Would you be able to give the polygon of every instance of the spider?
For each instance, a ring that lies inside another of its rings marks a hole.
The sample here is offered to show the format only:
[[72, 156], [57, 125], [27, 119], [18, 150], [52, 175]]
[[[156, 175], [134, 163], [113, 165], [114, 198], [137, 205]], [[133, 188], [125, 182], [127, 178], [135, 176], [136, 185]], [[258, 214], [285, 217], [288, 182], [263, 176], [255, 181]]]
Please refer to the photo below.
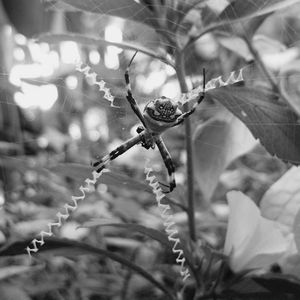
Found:
[[142, 124], [142, 126], [137, 127], [137, 135], [129, 139], [96, 162], [91, 165], [99, 172], [105, 168], [110, 162], [127, 151], [134, 146], [138, 144], [147, 149], [158, 147], [168, 173], [169, 181], [169, 185], [163, 185], [168, 187], [170, 191], [163, 191], [167, 193], [171, 192], [176, 187], [175, 174], [175, 168], [170, 154], [164, 143], [161, 134], [169, 128], [179, 125], [196, 110], [196, 107], [201, 103], [205, 96], [205, 69], [203, 69], [203, 87], [202, 92], [196, 102], [189, 111], [183, 112], [178, 108], [178, 104], [173, 100], [164, 96], [149, 101], [146, 105], [142, 113], [133, 96], [130, 83], [129, 72], [129, 68], [137, 52], [133, 56], [125, 72], [125, 80], [127, 92], [127, 96], [126, 97], [132, 109]]

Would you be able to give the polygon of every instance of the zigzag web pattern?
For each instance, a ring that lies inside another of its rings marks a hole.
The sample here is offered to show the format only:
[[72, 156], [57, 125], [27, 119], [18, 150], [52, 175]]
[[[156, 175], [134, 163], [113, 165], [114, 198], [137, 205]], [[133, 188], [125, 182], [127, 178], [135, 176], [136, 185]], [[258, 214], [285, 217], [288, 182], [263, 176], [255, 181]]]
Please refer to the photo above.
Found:
[[78, 207], [78, 201], [84, 200], [86, 196], [86, 192], [93, 192], [93, 187], [96, 183], [98, 178], [104, 173], [110, 170], [104, 169], [99, 173], [95, 171], [92, 172], [93, 178], [91, 179], [89, 178], [85, 179], [86, 186], [81, 185], [79, 189], [82, 194], [81, 196], [73, 196], [71, 197], [73, 205], [67, 203], [63, 205], [64, 211], [62, 212], [58, 212], [56, 215], [58, 219], [57, 222], [52, 222], [47, 224], [48, 228], [48, 231], [42, 231], [38, 234], [40, 238], [36, 238], [31, 241], [32, 246], [25, 247], [30, 259], [32, 251], [34, 253], [38, 252], [39, 248], [45, 244], [44, 237], [50, 237], [54, 234], [52, 230], [55, 227], [60, 228], [64, 221], [66, 221], [69, 217], [71, 212], [75, 211]]
[[160, 202], [165, 196], [161, 189], [157, 179], [155, 175], [149, 175], [153, 171], [151, 168], [145, 167], [146, 180], [147, 180], [150, 187], [151, 187], [156, 199], [160, 212], [161, 217], [164, 221], [165, 231], [167, 233], [169, 241], [174, 243], [172, 249], [172, 251], [176, 256], [177, 254], [176, 263], [180, 265], [180, 272], [184, 282], [190, 275], [189, 270], [184, 265], [186, 259], [185, 259], [184, 255], [183, 250], [177, 247], [180, 243], [180, 239], [176, 236], [178, 233], [175, 222], [173, 220], [173, 215], [167, 213], [167, 211], [171, 209], [170, 205], [164, 204]]
[[[218, 88], [225, 86], [234, 84], [238, 82], [245, 81], [243, 76], [244, 70], [248, 67], [244, 67], [239, 70], [236, 71], [232, 71], [227, 79], [227, 80], [224, 81], [221, 76], [212, 79], [206, 83], [205, 87], [205, 91]], [[187, 93], [182, 94], [182, 95], [178, 102], [182, 104], [193, 100], [199, 97], [199, 95], [203, 90], [202, 84], [198, 86], [198, 87], [194, 89]]]
[[91, 67], [87, 65], [85, 67], [84, 64], [81, 62], [80, 62], [76, 64], [76, 70], [84, 74], [84, 75], [87, 79], [91, 79], [93, 85], [97, 85], [99, 87], [99, 91], [105, 92], [103, 97], [110, 102], [110, 106], [113, 107], [118, 107], [113, 104], [115, 98], [111, 93], [109, 88], [105, 87], [106, 82], [102, 79], [98, 81], [97, 80], [97, 76], [96, 72], [93, 72]]
[[[118, 107], [113, 104], [114, 96], [110, 93], [110, 89], [105, 86], [105, 81], [103, 80], [97, 81], [97, 76], [96, 72], [93, 72], [90, 66], [86, 65], [86, 66], [81, 62], [76, 64], [76, 70], [84, 74], [86, 78], [90, 78], [93, 84], [99, 86], [99, 91], [103, 91], [104, 95], [103, 97], [111, 103], [111, 107]], [[232, 71], [229, 76], [224, 82], [222, 76], [217, 77], [212, 79], [206, 83], [205, 88], [206, 91], [217, 88], [225, 86], [234, 84], [238, 82], [244, 81], [243, 72], [247, 67], [243, 67], [237, 71]], [[181, 97], [178, 101], [181, 104], [191, 101], [197, 98], [203, 90], [202, 85], [201, 85], [187, 93], [182, 94]]]

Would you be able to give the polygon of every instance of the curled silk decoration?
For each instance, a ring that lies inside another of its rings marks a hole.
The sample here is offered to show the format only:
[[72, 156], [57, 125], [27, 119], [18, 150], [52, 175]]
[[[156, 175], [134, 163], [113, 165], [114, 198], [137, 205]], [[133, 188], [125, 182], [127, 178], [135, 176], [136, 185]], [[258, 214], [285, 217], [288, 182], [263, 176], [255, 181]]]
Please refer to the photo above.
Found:
[[86, 78], [91, 80], [93, 85], [97, 85], [99, 87], [99, 91], [105, 92], [103, 97], [111, 103], [110, 105], [113, 107], [118, 107], [113, 104], [114, 100], [115, 97], [112, 95], [109, 88], [105, 87], [105, 81], [103, 80], [102, 79], [97, 81], [97, 75], [94, 71], [93, 73], [91, 67], [87, 65], [85, 67], [83, 63], [78, 63], [76, 66], [76, 70], [82, 73], [83, 73]]
[[44, 237], [49, 237], [53, 235], [52, 228], [56, 227], [60, 228], [64, 221], [66, 221], [69, 217], [71, 212], [75, 211], [78, 207], [78, 201], [81, 201], [85, 199], [87, 193], [93, 191], [93, 187], [96, 183], [98, 178], [105, 172], [110, 172], [106, 169], [104, 169], [99, 173], [95, 171], [92, 172], [93, 178], [91, 179], [89, 178], [85, 179], [86, 186], [81, 185], [79, 188], [81, 195], [79, 196], [72, 196], [71, 198], [73, 203], [67, 203], [63, 206], [64, 210], [63, 212], [59, 212], [56, 214], [57, 218], [57, 222], [52, 222], [47, 224], [48, 226], [48, 231], [41, 231], [38, 235], [39, 237], [32, 240], [30, 244], [32, 245], [27, 247], [26, 246], [26, 250], [31, 259], [31, 252], [35, 253], [38, 252], [39, 248], [45, 244]]
[[[232, 85], [239, 82], [244, 81], [243, 73], [247, 71], [248, 71], [249, 67], [245, 67], [241, 69], [236, 71], [232, 71], [226, 80], [223, 80], [221, 76], [212, 79], [205, 84], [205, 91], [218, 88], [229, 85]], [[201, 83], [199, 86], [187, 93], [182, 94], [181, 99], [178, 101], [182, 104], [193, 100], [199, 97], [200, 93], [203, 91], [203, 87]]]
[[186, 260], [182, 249], [178, 248], [178, 246], [180, 243], [180, 239], [176, 236], [178, 233], [175, 222], [173, 220], [173, 215], [166, 212], [171, 209], [170, 205], [161, 203], [165, 195], [162, 190], [155, 175], [149, 175], [153, 170], [150, 168], [145, 167], [146, 180], [147, 180], [149, 185], [152, 189], [153, 193], [155, 196], [160, 213], [161, 216], [164, 221], [165, 231], [168, 236], [168, 240], [173, 243], [172, 251], [176, 256], [177, 254], [176, 263], [180, 265], [180, 272], [184, 282], [190, 275], [189, 270], [184, 265]]

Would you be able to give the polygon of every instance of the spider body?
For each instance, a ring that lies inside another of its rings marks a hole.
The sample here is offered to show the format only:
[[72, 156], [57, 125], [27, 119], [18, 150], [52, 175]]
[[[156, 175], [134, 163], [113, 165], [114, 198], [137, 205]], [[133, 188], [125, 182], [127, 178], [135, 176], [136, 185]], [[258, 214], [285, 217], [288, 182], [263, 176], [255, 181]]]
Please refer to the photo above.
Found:
[[143, 115], [148, 126], [149, 130], [155, 133], [160, 134], [164, 131], [172, 126], [176, 123], [178, 118], [182, 115], [182, 111], [178, 108], [178, 104], [173, 100], [169, 98], [163, 96], [155, 100], [151, 100], [147, 103], [143, 112]]
[[126, 97], [132, 109], [143, 125], [137, 128], [138, 135], [131, 138], [92, 165], [96, 168], [97, 172], [100, 172], [108, 163], [124, 153], [134, 146], [140, 144], [147, 149], [154, 149], [156, 144], [158, 148], [168, 171], [169, 181], [169, 193], [176, 187], [175, 176], [175, 168], [170, 154], [163, 141], [161, 134], [169, 128], [179, 125], [190, 115], [195, 111], [197, 106], [201, 103], [205, 95], [205, 73], [203, 69], [203, 91], [200, 95], [197, 101], [189, 111], [183, 113], [178, 107], [178, 104], [173, 100], [163, 96], [159, 98], [148, 101], [142, 114], [132, 94], [129, 77], [129, 67], [136, 53], [131, 60], [125, 74], [125, 79], [127, 90], [127, 95]]

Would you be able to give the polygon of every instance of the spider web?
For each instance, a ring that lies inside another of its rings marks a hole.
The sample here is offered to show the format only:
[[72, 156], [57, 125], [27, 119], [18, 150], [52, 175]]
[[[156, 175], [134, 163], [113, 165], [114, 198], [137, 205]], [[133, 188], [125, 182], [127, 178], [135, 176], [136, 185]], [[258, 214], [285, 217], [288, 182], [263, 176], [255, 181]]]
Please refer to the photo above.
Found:
[[[30, 183], [30, 189], [26, 188], [28, 194], [34, 193], [34, 185], [38, 182], [30, 177], [36, 176], [37, 170], [46, 172], [46, 165], [54, 170], [56, 166], [60, 167], [58, 172], [63, 172], [63, 166], [70, 162], [88, 165], [91, 160], [108, 152], [134, 134], [136, 126], [138, 120], [130, 109], [125, 99], [126, 93], [124, 81], [124, 71], [134, 51], [126, 50], [118, 53], [118, 66], [111, 68], [105, 67], [105, 52], [99, 51], [100, 60], [99, 64], [93, 64], [86, 53], [81, 53], [80, 60], [85, 65], [91, 67], [91, 71], [98, 75], [96, 79], [106, 84], [111, 94], [115, 98], [114, 107], [105, 99], [104, 94], [80, 73], [73, 68], [66, 75], [64, 67], [62, 74], [58, 73], [51, 78], [53, 84], [61, 90], [60, 99], [49, 109], [42, 112], [42, 119], [39, 112], [32, 108], [24, 110], [27, 119], [37, 120], [44, 126], [39, 133], [30, 133], [27, 141], [37, 145], [45, 143], [51, 146], [42, 150], [49, 154], [42, 159], [41, 168], [32, 167], [32, 173], [26, 179], [26, 184]], [[133, 93], [141, 109], [148, 100], [163, 94], [180, 99], [181, 95], [175, 74], [171, 67], [139, 52], [130, 69]], [[113, 17], [121, 11], [130, 10], [134, 11], [135, 3], [130, 7], [120, 4], [118, 8], [108, 9], [101, 7], [95, 1], [95, 6], [91, 8], [96, 14], [82, 15], [87, 29], [92, 28], [101, 37], [105, 37], [105, 31], [108, 25], [112, 25], [121, 30], [122, 34], [122, 41], [137, 44], [162, 53], [166, 48], [171, 53], [175, 53], [175, 48], [171, 43], [164, 39], [159, 40], [153, 28], [136, 22], [125, 22], [121, 19]], [[231, 49], [223, 38], [221, 45], [226, 49], [221, 56], [213, 55], [214, 51], [218, 51], [219, 44], [215, 42], [213, 37], [209, 35], [195, 41], [193, 51], [188, 51], [186, 57], [190, 91], [201, 84], [202, 67], [206, 67], [208, 80], [241, 68], [247, 65], [245, 61], [236, 62], [237, 58], [231, 62], [228, 58]], [[160, 171], [164, 179], [165, 171], [161, 159], [157, 152], [147, 151], [138, 146], [123, 156], [118, 158], [113, 165], [112, 170], [123, 176], [109, 178], [116, 186], [123, 180], [124, 186], [129, 183], [124, 176], [129, 175], [142, 182], [141, 176], [146, 158], [150, 158], [154, 165], [154, 170]], [[166, 143], [172, 155], [178, 163], [177, 174], [178, 183], [184, 183], [184, 157], [183, 128], [165, 133]], [[277, 29], [283, 32], [280, 42], [289, 42], [289, 48], [293, 48], [298, 42], [297, 29], [286, 20], [285, 13], [278, 14], [278, 20], [283, 19]], [[201, 123], [213, 116], [220, 114], [223, 108], [219, 103], [203, 103], [198, 109], [197, 116], [192, 116], [195, 123]], [[14, 157], [10, 155], [3, 155], [2, 161], [3, 165], [13, 166], [19, 169], [24, 162], [28, 166], [37, 162], [25, 156]], [[84, 128], [87, 121], [94, 118], [98, 122], [93, 129], [93, 135], [97, 128], [100, 132], [97, 140], [92, 140]], [[86, 176], [86, 169], [76, 169], [75, 165], [70, 165], [69, 176], [78, 183]], [[27, 130], [14, 128], [17, 138], [12, 143], [24, 151], [24, 142], [22, 136], [28, 134]], [[269, 44], [272, 49], [265, 55], [271, 60], [276, 58], [272, 52], [279, 47], [275, 42], [276, 32], [271, 32], [270, 39], [262, 43]], [[66, 83], [67, 76], [75, 76], [79, 83], [75, 90], [70, 88]], [[11, 113], [15, 114], [17, 107], [14, 100], [1, 100], [8, 107]], [[252, 162], [257, 162], [267, 154], [258, 150], [252, 157]], [[56, 121], [58, 114], [63, 121], [71, 123], [63, 131]], [[295, 70], [289, 74], [289, 82], [295, 82], [299, 77], [299, 72]], [[176, 13], [177, 11], [171, 1], [165, 4], [166, 10], [171, 9]], [[72, 22], [72, 17], [63, 14], [62, 19], [67, 24]], [[131, 19], [141, 18], [143, 11], [135, 11]], [[219, 59], [223, 61], [223, 69], [218, 66], [214, 66], [212, 62]], [[15, 191], [17, 185], [13, 184], [4, 191], [8, 193]], [[5, 85], [8, 80], [10, 73], [1, 73]], [[33, 80], [35, 84], [45, 84], [45, 79], [38, 78]], [[66, 3], [47, 1], [55, 8]], [[191, 22], [198, 16], [200, 9], [186, 21]], [[281, 80], [288, 79], [282, 74], [277, 74], [274, 79]], [[185, 31], [188, 25], [183, 23], [179, 25], [179, 31]], [[220, 2], [212, 1], [210, 5], [216, 8], [220, 8]], [[222, 147], [211, 139], [211, 146], [217, 148]], [[284, 57], [288, 59], [294, 53], [287, 53]], [[248, 81], [256, 82], [257, 78], [247, 78]], [[294, 85], [294, 90], [288, 89], [294, 93], [298, 93]], [[190, 30], [197, 31], [197, 24]], [[105, 16], [97, 13], [105, 11]], [[46, 133], [47, 129], [56, 129]], [[3, 170], [3, 177], [8, 175]], [[243, 24], [238, 30], [243, 30]], [[178, 38], [174, 33], [172, 38]], [[148, 9], [144, 6], [145, 14]], [[142, 189], [137, 185], [137, 190]], [[173, 22], [171, 18], [167, 21]], [[104, 185], [100, 188], [106, 189]], [[207, 140], [202, 143], [207, 144]], [[15, 123], [20, 122], [16, 119]]]
[[[0, 195], [5, 201], [0, 212], [5, 211], [7, 218], [16, 225], [15, 232], [29, 236], [44, 230], [66, 203], [70, 203], [72, 196], [80, 196], [79, 188], [91, 174], [90, 162], [106, 154], [135, 134], [138, 121], [127, 102], [124, 72], [135, 50], [113, 50], [116, 56], [107, 58], [107, 46], [76, 45], [80, 55], [70, 63], [64, 63], [62, 49], [71, 45], [58, 46], [52, 44], [46, 52], [58, 53], [57, 67], [51, 75], [45, 77], [33, 76], [22, 81], [39, 87], [50, 84], [56, 87], [58, 94], [57, 100], [47, 109], [35, 108], [52, 93], [47, 90], [37, 95], [39, 100], [33, 105], [26, 108], [16, 102], [15, 94], [20, 92], [20, 87], [11, 83], [11, 72], [2, 71], [0, 83], [3, 91], [0, 101], [0, 130], [2, 127], [1, 156], [1, 178]], [[236, 71], [234, 78], [238, 78], [240, 68], [244, 68], [243, 79], [251, 86], [269, 88], [270, 84], [261, 71], [254, 72], [248, 65], [252, 55], [245, 51], [239, 40], [206, 35], [191, 45], [185, 57], [189, 95], [181, 95], [174, 69], [165, 63], [139, 52], [129, 69], [133, 94], [142, 110], [148, 100], [164, 95], [179, 100], [192, 98], [191, 106], [202, 86], [202, 67], [206, 69], [207, 87], [221, 83], [213, 79], [222, 75], [223, 82], [227, 82], [231, 72]], [[149, 187], [145, 181], [144, 168], [146, 160], [161, 182], [166, 182], [166, 171], [158, 151], [146, 150], [138, 145], [111, 163], [108, 171], [99, 178], [98, 193], [87, 194], [87, 198], [61, 227], [61, 236], [77, 238], [87, 237], [87, 233], [74, 234], [76, 227], [93, 218], [133, 221], [154, 228], [159, 228], [161, 221], [152, 210], [154, 203], [149, 201]], [[108, 26], [123, 36], [121, 42], [126, 42], [149, 49], [160, 55], [175, 52], [174, 46], [166, 39], [159, 39], [153, 28], [136, 21], [147, 14], [147, 8], [143, 8], [144, 12], [136, 10], [137, 1], [128, 6], [125, 1], [119, 1], [119, 6], [110, 10], [98, 5], [98, 1], [80, 1], [84, 3], [95, 4], [90, 10], [98, 13], [80, 15], [81, 24], [86, 24], [82, 34], [105, 38]], [[247, 144], [245, 131], [233, 128], [228, 120], [232, 117], [219, 102], [213, 101], [208, 97], [191, 117], [196, 149], [195, 156], [200, 157], [200, 149], [206, 162], [205, 166], [217, 165], [220, 160], [228, 160], [223, 151], [226, 144], [228, 153], [236, 153], [235, 142]], [[224, 201], [225, 190], [234, 188], [248, 192], [253, 199], [259, 199], [267, 187], [287, 169], [286, 165], [277, 159], [272, 158], [262, 147], [258, 147], [233, 164], [221, 176], [222, 185], [213, 199]], [[277, 15], [276, 30], [270, 32], [267, 40], [263, 38], [257, 43], [258, 47], [267, 49], [264, 60], [269, 67], [275, 69], [274, 76], [292, 97], [297, 98], [299, 94], [299, 68], [296, 47], [299, 41], [297, 28], [286, 20], [287, 11]], [[186, 172], [185, 167], [184, 128], [181, 126], [167, 131], [163, 137], [176, 165], [176, 178], [178, 185], [175, 196], [178, 202], [186, 203]], [[15, 49], [21, 49], [35, 57], [37, 48], [30, 39], [17, 41], [13, 36], [14, 46], [7, 52], [13, 54]], [[199, 24], [190, 29], [188, 24], [198, 19], [200, 8], [178, 27], [184, 33], [187, 27], [196, 37]], [[74, 23], [74, 15], [58, 15], [55, 23], [67, 27]], [[210, 186], [215, 178], [208, 169], [199, 168], [206, 184]], [[114, 16], [129, 10], [134, 12], [128, 22]], [[246, 23], [233, 29], [233, 33], [248, 33]], [[65, 6], [72, 0], [63, 2], [46, 1], [55, 9], [61, 5]], [[14, 58], [12, 65], [34, 62], [27, 57], [22, 61]], [[165, 1], [166, 8], [176, 12], [172, 1]], [[220, 0], [210, 1], [212, 6], [220, 9]], [[215, 164], [209, 164], [209, 159], [217, 152]], [[285, 72], [278, 72], [278, 62], [285, 62], [280, 66]], [[226, 139], [225, 133], [231, 136], [238, 131], [238, 136]], [[261, 125], [259, 120], [250, 125], [256, 128]], [[268, 136], [278, 145], [277, 136]], [[238, 92], [233, 96], [238, 107]], [[82, 63], [80, 70], [76, 70], [76, 63]], [[267, 125], [275, 127], [279, 124], [271, 122]], [[90, 232], [90, 240], [97, 238]], [[71, 58], [71, 52], [67, 52], [67, 59]], [[84, 68], [91, 68], [85, 75]], [[107, 65], [115, 59], [115, 65]], [[113, 0], [100, 2], [108, 4]], [[235, 119], [232, 124], [239, 126]], [[75, 10], [70, 5], [67, 10]], [[174, 22], [170, 16], [167, 21]], [[282, 44], [289, 47], [281, 49]], [[98, 14], [102, 10], [106, 15]], [[251, 97], [251, 88], [247, 91]], [[212, 89], [216, 94], [219, 89]], [[198, 1], [201, 5], [206, 1]], [[230, 95], [233, 91], [225, 92]], [[242, 100], [247, 103], [247, 98]]]

